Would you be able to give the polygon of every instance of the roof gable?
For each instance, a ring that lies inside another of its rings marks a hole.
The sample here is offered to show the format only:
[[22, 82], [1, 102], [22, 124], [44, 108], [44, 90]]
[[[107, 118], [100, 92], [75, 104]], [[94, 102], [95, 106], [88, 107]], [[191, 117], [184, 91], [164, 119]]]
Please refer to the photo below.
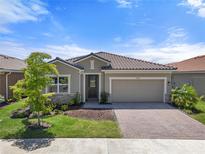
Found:
[[93, 57], [101, 61], [108, 63], [110, 63], [110, 61], [97, 55], [97, 54], [96, 54], [93, 53], [89, 54], [85, 56], [83, 56], [73, 61], [73, 63], [75, 63], [83, 61], [89, 58]]

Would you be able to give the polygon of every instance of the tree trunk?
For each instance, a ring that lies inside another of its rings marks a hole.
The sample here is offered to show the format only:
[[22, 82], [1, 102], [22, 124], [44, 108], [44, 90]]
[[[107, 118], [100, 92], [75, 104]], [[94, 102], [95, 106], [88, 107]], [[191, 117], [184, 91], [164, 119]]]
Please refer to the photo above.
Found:
[[38, 122], [38, 123], [39, 128], [41, 124], [40, 119], [40, 114], [38, 110], [37, 114]]

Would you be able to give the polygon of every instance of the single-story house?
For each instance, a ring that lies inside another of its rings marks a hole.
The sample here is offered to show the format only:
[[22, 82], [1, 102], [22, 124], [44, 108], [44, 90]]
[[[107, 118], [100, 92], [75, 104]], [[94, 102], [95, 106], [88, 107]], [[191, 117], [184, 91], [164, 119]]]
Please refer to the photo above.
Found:
[[178, 87], [185, 83], [192, 85], [197, 91], [199, 95], [205, 95], [205, 55], [201, 56], [199, 56], [182, 61], [174, 63], [169, 64], [169, 66], [172, 66], [177, 67], [177, 70], [172, 73], [172, 83], [173, 87]]
[[172, 73], [177, 69], [174, 67], [160, 64], [136, 59], [128, 57], [105, 52], [99, 52], [64, 60], [60, 58], [56, 58], [49, 62], [55, 64], [59, 72], [59, 76], [52, 76], [53, 80], [53, 84], [46, 89], [47, 92], [55, 92], [59, 97], [68, 96], [72, 96], [79, 92], [81, 96], [81, 101], [85, 102], [88, 101], [99, 101], [101, 96], [101, 92], [105, 92], [109, 93], [109, 102], [169, 102], [169, 95], [172, 87], [171, 83], [172, 77]]
[[13, 85], [19, 80], [23, 78], [23, 73], [22, 71], [26, 66], [25, 62], [23, 60], [8, 56], [4, 55], [0, 55], [0, 95], [4, 96], [5, 99], [12, 97], [12, 92], [9, 87]]

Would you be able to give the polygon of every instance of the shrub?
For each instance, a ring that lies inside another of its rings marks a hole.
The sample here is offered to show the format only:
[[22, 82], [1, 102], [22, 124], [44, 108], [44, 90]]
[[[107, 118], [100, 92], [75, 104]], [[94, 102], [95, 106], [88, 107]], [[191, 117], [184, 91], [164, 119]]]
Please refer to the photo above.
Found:
[[171, 100], [174, 104], [180, 108], [185, 109], [193, 110], [194, 108], [194, 106], [200, 98], [197, 94], [197, 93], [194, 87], [193, 87], [189, 85], [185, 84], [181, 87], [178, 87], [174, 89], [172, 89], [171, 94]]
[[101, 98], [100, 103], [108, 103], [108, 101], [109, 93], [105, 92], [101, 92]]
[[76, 96], [70, 100], [68, 104], [71, 105], [80, 105], [80, 94], [78, 92], [74, 95]]
[[61, 107], [62, 112], [63, 111], [67, 111], [68, 109], [68, 105], [67, 104], [63, 104]]

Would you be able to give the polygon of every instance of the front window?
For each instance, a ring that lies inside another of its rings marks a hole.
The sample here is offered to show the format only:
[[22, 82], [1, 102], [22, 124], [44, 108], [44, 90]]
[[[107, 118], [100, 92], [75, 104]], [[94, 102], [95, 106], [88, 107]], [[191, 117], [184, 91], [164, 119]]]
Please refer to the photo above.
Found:
[[47, 92], [62, 93], [70, 93], [70, 76], [52, 76], [51, 79], [52, 77], [52, 82], [50, 86], [47, 87]]

